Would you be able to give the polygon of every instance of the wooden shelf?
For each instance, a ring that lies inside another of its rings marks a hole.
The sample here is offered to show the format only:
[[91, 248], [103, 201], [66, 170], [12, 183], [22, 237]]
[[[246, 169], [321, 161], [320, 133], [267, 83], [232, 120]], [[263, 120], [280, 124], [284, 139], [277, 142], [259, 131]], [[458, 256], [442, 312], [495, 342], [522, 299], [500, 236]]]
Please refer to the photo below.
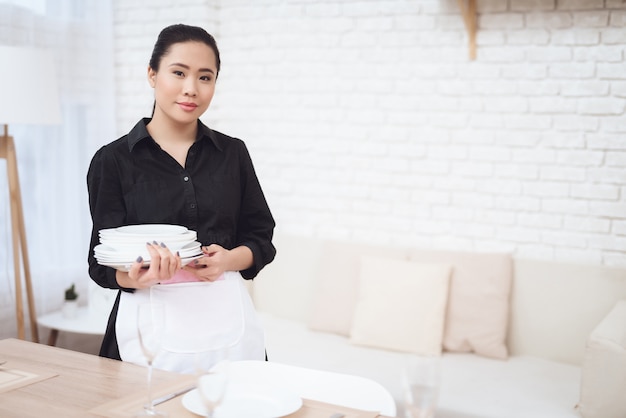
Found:
[[457, 0], [463, 17], [466, 29], [468, 34], [468, 38], [469, 56], [470, 60], [474, 60], [476, 57], [476, 43], [477, 21], [477, 13], [476, 0]]

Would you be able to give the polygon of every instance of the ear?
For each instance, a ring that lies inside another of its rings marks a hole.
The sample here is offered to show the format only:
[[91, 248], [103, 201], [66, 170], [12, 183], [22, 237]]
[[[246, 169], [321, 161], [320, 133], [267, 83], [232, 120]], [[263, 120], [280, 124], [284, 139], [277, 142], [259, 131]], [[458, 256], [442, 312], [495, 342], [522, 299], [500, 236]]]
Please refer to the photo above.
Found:
[[153, 89], [155, 87], [156, 79], [156, 71], [154, 71], [149, 65], [147, 73], [149, 83]]

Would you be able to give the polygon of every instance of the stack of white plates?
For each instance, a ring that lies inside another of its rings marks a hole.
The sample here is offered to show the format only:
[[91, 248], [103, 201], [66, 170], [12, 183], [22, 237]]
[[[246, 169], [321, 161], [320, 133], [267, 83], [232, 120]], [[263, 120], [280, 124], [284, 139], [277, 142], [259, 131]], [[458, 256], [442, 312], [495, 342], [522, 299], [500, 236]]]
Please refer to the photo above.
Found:
[[99, 231], [100, 243], [94, 249], [94, 255], [99, 264], [112, 267], [120, 270], [127, 271], [140, 255], [143, 259], [144, 265], [149, 265], [151, 256], [145, 244], [156, 242], [160, 245], [162, 242], [174, 254], [178, 252], [184, 265], [197, 258], [202, 257], [201, 243], [197, 241], [197, 233], [182, 226], [163, 224], [144, 224], [142, 225], [132, 225], [115, 228], [103, 229]]

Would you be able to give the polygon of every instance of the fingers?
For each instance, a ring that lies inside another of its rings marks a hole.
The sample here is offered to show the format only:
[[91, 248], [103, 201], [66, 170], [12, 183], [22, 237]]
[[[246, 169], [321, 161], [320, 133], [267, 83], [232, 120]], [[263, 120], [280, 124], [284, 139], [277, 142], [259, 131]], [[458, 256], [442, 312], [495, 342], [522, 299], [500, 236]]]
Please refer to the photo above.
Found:
[[164, 243], [158, 243], [155, 241], [146, 245], [151, 258], [149, 270], [150, 275], [156, 278], [160, 281], [168, 280], [175, 274], [177, 270], [181, 268], [181, 263], [180, 256], [171, 252]]
[[194, 274], [196, 276], [203, 281], [215, 281], [222, 275], [223, 271], [219, 265], [214, 263], [209, 256], [205, 256], [197, 259], [193, 261], [189, 264], [183, 267], [183, 269]]
[[141, 275], [141, 271], [143, 267], [143, 257], [139, 256], [133, 264], [132, 264], [130, 269], [128, 273], [129, 278], [137, 280], [136, 279]]
[[140, 255], [131, 266], [127, 273], [123, 273], [117, 281], [124, 280], [124, 287], [140, 289], [147, 288], [151, 286], [170, 279], [182, 268], [182, 264], [179, 253], [174, 254], [168, 249], [166, 244], [154, 242], [145, 244], [150, 257], [150, 261], [149, 266], [144, 266], [144, 259]]
[[203, 280], [210, 281], [215, 281], [221, 277], [225, 270], [225, 256], [228, 251], [218, 244], [212, 244], [207, 246], [203, 246], [201, 249], [204, 256], [191, 262], [191, 267], [196, 269], [195, 274]]
[[216, 253], [223, 249], [224, 248], [216, 244], [212, 244], [208, 246], [203, 246], [201, 249], [204, 254], [208, 256], [211, 256]]
[[171, 277], [176, 274], [176, 272], [182, 268], [182, 262], [180, 256], [178, 252], [174, 255], [173, 263], [170, 263], [169, 268], [170, 277]]

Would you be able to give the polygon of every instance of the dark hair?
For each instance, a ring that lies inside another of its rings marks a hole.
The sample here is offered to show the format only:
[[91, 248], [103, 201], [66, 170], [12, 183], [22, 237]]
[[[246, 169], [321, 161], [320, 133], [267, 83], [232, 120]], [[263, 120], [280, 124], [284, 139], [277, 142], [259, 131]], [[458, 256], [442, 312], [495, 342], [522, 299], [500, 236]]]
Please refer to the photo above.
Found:
[[168, 53], [170, 48], [173, 44], [191, 41], [202, 42], [211, 48], [215, 54], [217, 71], [216, 78], [219, 73], [221, 64], [219, 51], [214, 37], [200, 27], [181, 24], [174, 24], [163, 29], [160, 33], [154, 46], [152, 54], [149, 63], [150, 67], [155, 71], [158, 71], [162, 57]]

